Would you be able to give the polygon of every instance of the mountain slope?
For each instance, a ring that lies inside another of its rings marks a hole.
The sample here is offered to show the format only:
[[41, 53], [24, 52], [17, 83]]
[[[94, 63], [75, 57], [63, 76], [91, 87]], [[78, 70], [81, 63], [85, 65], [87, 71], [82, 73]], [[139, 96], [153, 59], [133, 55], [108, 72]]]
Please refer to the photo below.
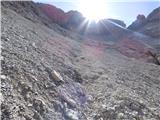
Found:
[[[2, 94], [0, 94], [2, 100], [1, 107], [2, 115], [2, 120], [84, 120], [116, 120], [125, 119], [132, 120], [136, 119], [141, 120], [160, 120], [160, 92], [160, 66], [151, 63], [141, 62], [132, 58], [128, 58], [115, 49], [110, 40], [100, 40], [87, 38], [78, 36], [72, 32], [65, 30], [62, 32], [63, 28], [61, 28], [57, 25], [53, 28], [49, 27], [41, 22], [37, 23], [21, 15], [11, 8], [2, 6], [2, 18], [1, 22], [2, 26], [2, 50], [1, 63], [2, 67], [1, 82], [1, 88]], [[63, 81], [57, 81], [54, 76], [54, 70], [60, 73], [63, 78]], [[129, 31], [130, 38], [142, 35], [132, 35]], [[128, 32], [123, 35], [123, 39], [125, 36]]]

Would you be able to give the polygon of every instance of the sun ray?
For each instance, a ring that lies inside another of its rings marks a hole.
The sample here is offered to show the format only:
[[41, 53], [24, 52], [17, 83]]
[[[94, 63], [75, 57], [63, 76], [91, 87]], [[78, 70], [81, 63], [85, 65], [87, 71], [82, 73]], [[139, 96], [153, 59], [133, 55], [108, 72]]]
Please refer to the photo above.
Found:
[[81, 11], [84, 16], [85, 17], [89, 20], [95, 20], [96, 22], [100, 20], [100, 19], [104, 19], [107, 13], [105, 12], [107, 12], [107, 8], [105, 4], [105, 1], [103, 0], [80, 0], [79, 7], [80, 11], [80, 13]]

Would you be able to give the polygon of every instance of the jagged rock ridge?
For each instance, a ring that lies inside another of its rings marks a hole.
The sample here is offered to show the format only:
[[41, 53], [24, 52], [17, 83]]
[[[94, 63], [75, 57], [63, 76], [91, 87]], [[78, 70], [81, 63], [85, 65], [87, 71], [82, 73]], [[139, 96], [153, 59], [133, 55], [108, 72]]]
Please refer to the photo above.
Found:
[[140, 15], [138, 17], [137, 15], [137, 20], [131, 24], [128, 28], [129, 29], [140, 32], [155, 38], [160, 38], [160, 7], [157, 8], [146, 17], [148, 18], [146, 18], [142, 15], [143, 16], [142, 19], [139, 19]]

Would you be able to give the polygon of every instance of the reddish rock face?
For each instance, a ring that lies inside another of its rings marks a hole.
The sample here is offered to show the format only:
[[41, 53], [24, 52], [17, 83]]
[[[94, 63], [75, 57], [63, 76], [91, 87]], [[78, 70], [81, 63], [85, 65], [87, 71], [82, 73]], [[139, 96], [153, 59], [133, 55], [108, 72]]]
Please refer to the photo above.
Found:
[[[86, 21], [86, 20], [80, 12], [71, 10], [72, 11], [66, 12], [52, 5], [44, 4], [39, 4], [40, 9], [51, 19], [56, 23], [63, 27], [72, 31], [80, 33], [84, 33], [84, 32], [88, 34], [96, 34], [100, 35], [101, 34], [105, 34], [111, 32], [108, 30], [106, 30], [106, 26], [103, 25], [106, 24], [108, 24], [107, 25], [115, 23], [116, 24], [119, 26], [125, 27], [126, 26], [124, 22], [119, 20], [113, 19], [108, 19], [102, 20], [97, 23], [94, 21]], [[104, 24], [102, 24], [103, 22]]]
[[64, 11], [60, 9], [55, 7], [56, 6], [45, 4], [40, 4], [39, 6], [44, 13], [55, 22], [59, 24], [60, 25], [62, 25], [66, 20], [67, 22], [67, 18]]
[[82, 15], [82, 14], [77, 11], [74, 11], [72, 10], [68, 12], [64, 12], [63, 10], [56, 7], [52, 5], [44, 4], [39, 4], [40, 9], [54, 22], [67, 29], [72, 30], [76, 30], [78, 27], [85, 19]]
[[149, 46], [144, 43], [140, 42], [142, 41], [136, 40], [132, 40], [128, 38], [123, 38], [123, 39], [116, 43], [116, 45], [115, 45], [117, 50], [119, 51], [124, 55], [131, 58], [135, 58], [142, 61], [149, 62], [153, 62], [154, 60], [153, 56], [151, 56], [155, 54], [155, 50]]

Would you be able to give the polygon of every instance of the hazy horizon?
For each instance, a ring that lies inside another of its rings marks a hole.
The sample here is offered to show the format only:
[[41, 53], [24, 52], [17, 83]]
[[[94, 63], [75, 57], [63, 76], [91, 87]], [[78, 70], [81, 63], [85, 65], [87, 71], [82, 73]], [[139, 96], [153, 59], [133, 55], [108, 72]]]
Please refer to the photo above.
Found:
[[[105, 18], [110, 18], [117, 19], [121, 20], [125, 22], [127, 26], [131, 24], [136, 18], [138, 14], [144, 14], [146, 16], [154, 10], [155, 8], [160, 7], [160, 1], [156, 0], [143, 0], [139, 1], [135, 0], [131, 0], [111, 1], [110, 2], [109, 0], [104, 3], [108, 9], [107, 9], [106, 13]], [[71, 10], [76, 10], [82, 13], [83, 14], [78, 5], [78, 0], [51, 0], [53, 1], [47, 0], [33, 0], [34, 2], [38, 2], [43, 3], [50, 4], [62, 9], [63, 10], [66, 12], [70, 11]]]

